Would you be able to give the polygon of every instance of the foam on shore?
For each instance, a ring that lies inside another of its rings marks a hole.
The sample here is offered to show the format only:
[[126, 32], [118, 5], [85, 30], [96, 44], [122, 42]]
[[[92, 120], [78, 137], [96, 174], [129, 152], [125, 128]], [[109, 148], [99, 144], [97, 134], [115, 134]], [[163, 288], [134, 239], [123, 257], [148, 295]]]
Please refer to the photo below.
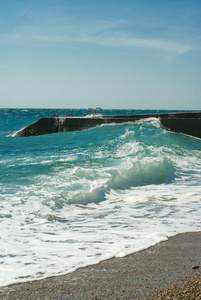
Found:
[[[165, 295], [168, 296], [168, 289], [176, 283], [180, 285], [184, 280], [187, 284], [181, 285], [180, 292], [182, 294], [182, 287], [188, 286], [188, 284], [193, 285], [192, 280], [194, 280], [197, 293], [200, 293], [198, 288], [195, 283], [199, 283], [201, 272], [201, 255], [200, 251], [201, 247], [201, 232], [195, 232], [193, 233], [183, 233], [169, 239], [168, 241], [162, 242], [146, 250], [121, 258], [115, 258], [104, 261], [98, 264], [79, 269], [72, 273], [62, 276], [54, 277], [37, 281], [9, 286], [0, 289], [0, 295], [1, 299], [28, 299], [80, 299], [150, 299], [149, 293], [154, 293], [157, 297], [151, 299], [168, 299], [166, 298], [160, 298], [161, 290], [165, 290]], [[174, 287], [171, 291], [172, 295], [174, 292]], [[189, 299], [182, 296], [183, 299]]]

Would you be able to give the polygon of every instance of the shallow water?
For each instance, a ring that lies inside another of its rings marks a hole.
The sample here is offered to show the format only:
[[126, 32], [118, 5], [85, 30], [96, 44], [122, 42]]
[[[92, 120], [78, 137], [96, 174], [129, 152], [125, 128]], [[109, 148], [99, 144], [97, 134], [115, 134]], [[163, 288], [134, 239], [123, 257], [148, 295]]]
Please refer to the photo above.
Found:
[[[8, 137], [8, 135], [26, 126], [42, 117], [56, 113], [60, 116], [67, 116], [69, 111], [78, 116], [85, 116], [86, 110], [28, 110], [1, 109], [0, 156], [0, 261], [1, 265], [0, 286], [70, 272], [79, 267], [94, 263], [115, 256], [123, 256], [146, 248], [181, 232], [200, 230], [201, 194], [201, 140], [179, 134], [172, 133], [163, 128], [158, 119], [152, 118], [131, 123], [104, 125], [86, 130], [23, 138], [15, 137]], [[104, 114], [130, 114], [136, 111], [111, 111], [104, 111]], [[147, 113], [147, 111], [137, 111], [139, 113]]]

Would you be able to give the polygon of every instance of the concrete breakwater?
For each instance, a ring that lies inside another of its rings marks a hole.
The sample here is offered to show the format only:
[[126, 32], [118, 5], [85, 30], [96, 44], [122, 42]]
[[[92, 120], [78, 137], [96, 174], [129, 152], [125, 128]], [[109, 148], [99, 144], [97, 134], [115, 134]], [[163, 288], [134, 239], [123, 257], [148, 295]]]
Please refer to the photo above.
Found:
[[117, 123], [134, 122], [138, 120], [152, 117], [159, 118], [162, 125], [169, 130], [176, 132], [182, 133], [196, 137], [201, 139], [201, 112], [181, 112], [179, 113], [172, 113], [150, 114], [128, 115], [119, 115], [109, 116], [97, 115], [82, 117], [75, 117], [71, 116], [65, 117], [58, 117], [57, 115], [53, 115], [53, 117], [42, 118], [34, 123], [19, 131], [14, 135], [19, 137], [34, 136], [61, 132], [74, 131], [81, 130], [91, 128], [100, 125], [110, 123]]

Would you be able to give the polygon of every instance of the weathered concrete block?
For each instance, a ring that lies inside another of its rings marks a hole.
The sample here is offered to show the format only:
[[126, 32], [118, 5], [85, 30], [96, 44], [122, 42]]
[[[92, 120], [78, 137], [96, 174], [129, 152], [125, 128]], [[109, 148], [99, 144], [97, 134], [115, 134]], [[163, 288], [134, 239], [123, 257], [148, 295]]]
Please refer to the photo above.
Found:
[[159, 118], [161, 122], [167, 129], [201, 138], [201, 112], [190, 112], [188, 113], [153, 114], [135, 115], [97, 116], [91, 117], [61, 117], [43, 118], [23, 129], [17, 133], [17, 136], [31, 136], [47, 134], [60, 132], [73, 131], [81, 130], [90, 128], [99, 125], [107, 123], [114, 123], [133, 122], [141, 119], [153, 117]]

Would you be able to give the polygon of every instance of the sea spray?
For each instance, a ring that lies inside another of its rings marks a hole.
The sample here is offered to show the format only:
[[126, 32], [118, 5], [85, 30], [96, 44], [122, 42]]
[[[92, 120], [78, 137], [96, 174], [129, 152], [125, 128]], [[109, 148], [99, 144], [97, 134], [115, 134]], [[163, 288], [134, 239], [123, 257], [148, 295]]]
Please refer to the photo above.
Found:
[[[79, 267], [98, 262], [111, 257], [124, 255], [144, 249], [180, 232], [200, 230], [201, 193], [201, 140], [169, 132], [162, 127], [159, 120], [152, 118], [132, 123], [103, 125], [87, 130], [24, 138], [10, 137], [6, 136], [42, 116], [52, 115], [56, 111], [48, 110], [7, 110], [3, 115], [3, 126], [0, 135], [0, 219], [1, 233], [0, 255], [1, 271], [0, 284], [4, 285], [52, 276], [71, 272]], [[83, 111], [75, 110], [72, 115], [84, 115]], [[68, 111], [60, 110], [59, 115], [67, 115]], [[113, 114], [122, 112], [117, 110]]]

